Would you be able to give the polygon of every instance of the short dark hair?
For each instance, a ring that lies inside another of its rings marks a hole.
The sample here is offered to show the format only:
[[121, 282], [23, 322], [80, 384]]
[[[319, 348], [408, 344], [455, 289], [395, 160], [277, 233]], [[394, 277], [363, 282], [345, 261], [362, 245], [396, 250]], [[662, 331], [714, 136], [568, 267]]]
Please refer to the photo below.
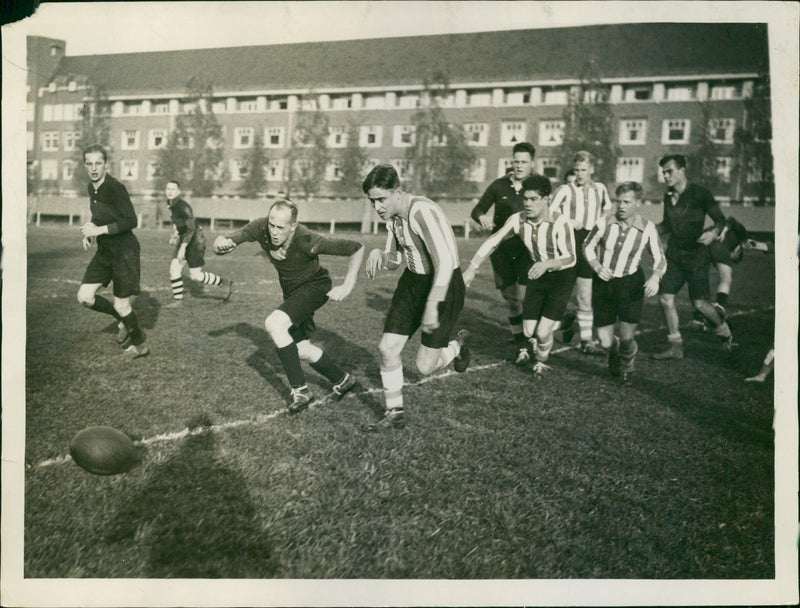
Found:
[[665, 165], [673, 160], [678, 168], [685, 169], [687, 165], [687, 160], [685, 156], [680, 154], [670, 154], [662, 157], [659, 162], [659, 166], [663, 168]]
[[536, 151], [534, 146], [528, 142], [519, 142], [513, 146], [512, 151], [512, 155], [521, 152], [528, 152], [532, 160], [535, 158]]
[[622, 183], [616, 188], [615, 193], [618, 197], [628, 192], [634, 192], [637, 200], [641, 200], [643, 197], [643, 189], [641, 185], [637, 182], [631, 181], [627, 181]]
[[550, 181], [547, 177], [540, 175], [531, 175], [523, 180], [522, 185], [522, 191], [533, 190], [543, 197], [550, 195], [552, 191], [552, 186]]
[[268, 218], [271, 213], [271, 211], [277, 207], [280, 208], [288, 208], [291, 212], [291, 222], [296, 224], [298, 215], [298, 209], [295, 203], [289, 199], [278, 199], [271, 205], [268, 214]]
[[381, 164], [373, 167], [362, 182], [362, 190], [366, 195], [371, 188], [378, 188], [390, 190], [397, 188], [400, 184], [399, 176], [395, 168], [390, 164]]
[[104, 161], [108, 160], [106, 148], [100, 144], [92, 144], [83, 149], [83, 156], [84, 162], [86, 159], [86, 155], [90, 153], [101, 153]]
[[166, 185], [167, 185], [171, 183], [175, 184], [178, 189], [182, 188], [181, 187], [179, 181], [174, 179], [170, 179], [166, 181]]

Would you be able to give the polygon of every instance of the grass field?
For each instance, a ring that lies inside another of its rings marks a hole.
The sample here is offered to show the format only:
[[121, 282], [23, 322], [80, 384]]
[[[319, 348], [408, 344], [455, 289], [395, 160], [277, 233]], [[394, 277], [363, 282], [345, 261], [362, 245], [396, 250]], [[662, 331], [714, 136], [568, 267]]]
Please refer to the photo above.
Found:
[[[644, 356], [666, 345], [658, 301], [647, 300], [639, 341], [641, 354], [631, 388], [610, 381], [602, 362], [557, 342], [550, 374], [540, 380], [508, 363], [504, 309], [486, 264], [468, 293], [460, 325], [472, 331], [473, 362], [466, 374], [442, 373], [424, 381], [412, 368], [418, 335], [405, 350], [407, 429], [380, 435], [363, 434], [360, 429], [382, 405], [376, 346], [398, 273], [383, 272], [374, 282], [362, 277], [349, 299], [320, 309], [316, 340], [358, 376], [363, 388], [338, 403], [329, 398], [330, 385], [309, 369], [308, 378], [320, 402], [299, 416], [286, 415], [287, 384], [263, 326], [264, 317], [281, 301], [276, 274], [254, 243], [224, 257], [207, 257], [207, 268], [237, 281], [232, 302], [221, 305], [215, 287], [195, 292], [180, 310], [169, 309], [167, 232], [141, 231], [143, 292], [134, 303], [153, 354], [131, 362], [124, 360], [109, 318], [82, 308], [74, 296], [90, 254], [81, 250], [78, 229], [29, 226], [27, 318], [25, 577], [290, 578], [676, 578], [733, 579], [774, 577], [774, 475], [772, 379], [762, 386], [742, 382], [757, 371], [773, 339], [774, 259], [750, 253], [738, 267], [728, 308], [740, 349], [726, 356], [711, 336], [685, 331], [686, 360], [664, 364]], [[112, 477], [90, 476], [65, 457], [72, 435], [91, 425], [112, 425], [140, 441], [143, 462], [128, 474]], [[346, 261], [327, 257], [324, 263], [340, 281]], [[481, 241], [459, 239], [464, 264]], [[679, 303], [683, 321], [691, 318], [684, 293]], [[368, 236], [367, 248], [382, 245], [382, 238]]]

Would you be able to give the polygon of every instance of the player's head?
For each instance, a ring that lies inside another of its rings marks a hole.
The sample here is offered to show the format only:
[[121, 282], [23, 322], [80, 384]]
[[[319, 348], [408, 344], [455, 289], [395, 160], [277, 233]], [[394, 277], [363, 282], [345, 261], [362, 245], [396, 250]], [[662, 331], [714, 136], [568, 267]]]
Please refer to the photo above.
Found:
[[573, 183], [575, 182], [575, 173], [574, 169], [570, 169], [565, 173], [563, 182], [566, 184]]
[[167, 199], [171, 201], [179, 197], [181, 192], [179, 182], [176, 180], [168, 180], [165, 187], [165, 192]]
[[385, 221], [398, 213], [401, 199], [401, 190], [399, 177], [394, 167], [389, 164], [382, 164], [373, 168], [365, 178], [362, 184], [362, 189], [381, 218]]
[[659, 163], [665, 183], [668, 187], [680, 186], [686, 182], [686, 173], [687, 161], [685, 155], [675, 154], [666, 155], [660, 159]]
[[523, 201], [526, 215], [530, 218], [539, 219], [543, 217], [547, 210], [550, 195], [552, 191], [552, 186], [548, 178], [540, 175], [531, 175], [522, 181]]
[[84, 149], [83, 153], [84, 165], [91, 181], [98, 182], [102, 180], [106, 174], [107, 170], [107, 153], [104, 147], [99, 144], [92, 144]]
[[532, 174], [533, 168], [533, 162], [536, 152], [534, 146], [528, 142], [519, 142], [512, 147], [512, 169], [515, 180], [523, 180]]
[[634, 214], [640, 205], [643, 195], [643, 191], [642, 187], [639, 183], [631, 181], [627, 181], [620, 184], [615, 190], [616, 198], [616, 203], [615, 216], [620, 220], [626, 220]]
[[589, 151], [578, 151], [573, 157], [573, 170], [575, 174], [575, 183], [581, 186], [590, 181], [591, 177], [594, 172], [595, 164], [595, 158]]
[[268, 215], [268, 229], [272, 246], [279, 247], [284, 244], [289, 237], [295, 232], [297, 225], [298, 208], [290, 199], [279, 199], [274, 202], [270, 208]]

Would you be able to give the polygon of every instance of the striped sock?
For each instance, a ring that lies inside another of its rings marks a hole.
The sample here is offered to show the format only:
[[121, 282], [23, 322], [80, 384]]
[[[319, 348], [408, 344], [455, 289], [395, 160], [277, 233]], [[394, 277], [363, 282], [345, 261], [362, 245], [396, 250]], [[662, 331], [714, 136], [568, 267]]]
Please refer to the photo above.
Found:
[[181, 277], [177, 279], [172, 279], [171, 282], [172, 291], [173, 299], [178, 300], [183, 300], [184, 290], [183, 281]]
[[385, 398], [386, 409], [396, 412], [402, 412], [403, 408], [403, 400], [402, 389], [404, 381], [402, 363], [398, 363], [394, 368], [389, 369], [381, 368], [380, 372]]
[[592, 342], [593, 313], [591, 309], [589, 310], [577, 310], [576, 318], [579, 328], [579, 333], [581, 342]]
[[222, 278], [214, 273], [208, 272], [203, 272], [202, 283], [215, 286], [220, 284], [222, 282]]

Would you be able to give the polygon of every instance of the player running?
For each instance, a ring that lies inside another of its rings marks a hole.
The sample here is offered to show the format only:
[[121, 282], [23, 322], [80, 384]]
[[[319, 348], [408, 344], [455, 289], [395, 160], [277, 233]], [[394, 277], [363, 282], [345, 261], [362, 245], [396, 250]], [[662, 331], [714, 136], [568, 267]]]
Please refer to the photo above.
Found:
[[455, 236], [441, 208], [429, 199], [405, 192], [401, 187], [397, 172], [392, 165], [378, 165], [372, 169], [363, 182], [362, 188], [382, 220], [386, 221], [389, 233], [385, 250], [373, 249], [367, 258], [366, 271], [369, 278], [374, 278], [379, 268], [393, 270], [400, 266], [404, 258], [406, 267], [396, 287], [385, 322], [379, 345], [381, 376], [385, 399], [384, 417], [378, 422], [367, 426], [365, 430], [374, 432], [403, 427], [405, 423], [402, 389], [404, 382], [401, 353], [409, 338], [421, 327], [423, 332], [416, 358], [416, 366], [420, 373], [427, 375], [452, 363], [456, 372], [465, 372], [470, 360], [470, 353], [467, 343], [469, 332], [461, 329], [451, 341], [449, 336], [463, 307], [464, 289]]
[[[314, 398], [307, 385], [305, 375], [301, 366], [301, 360], [308, 362], [312, 368], [333, 383], [333, 393], [340, 399], [358, 384], [352, 375], [342, 370], [337, 363], [320, 348], [309, 341], [315, 329], [313, 313], [329, 300], [341, 301], [350, 294], [355, 284], [364, 253], [364, 245], [353, 240], [329, 238], [313, 232], [297, 221], [298, 208], [289, 199], [280, 199], [273, 203], [267, 217], [256, 219], [233, 233], [216, 238], [214, 245], [216, 254], [226, 254], [243, 242], [257, 242], [265, 252], [278, 273], [284, 299], [283, 303], [265, 319], [265, 328], [277, 348], [277, 352], [291, 389], [291, 400], [288, 406], [289, 413], [296, 414], [307, 408]], [[329, 272], [319, 264], [319, 255], [349, 256], [347, 274], [341, 285], [333, 287]]]
[[504, 226], [483, 243], [475, 254], [464, 274], [465, 285], [470, 286], [481, 263], [506, 239], [519, 235], [534, 261], [528, 273], [528, 280], [522, 310], [524, 334], [530, 345], [532, 355], [535, 360], [533, 371], [538, 376], [550, 368], [546, 363], [554, 342], [553, 333], [563, 314], [576, 280], [576, 258], [574, 233], [567, 218], [548, 207], [552, 189], [548, 178], [536, 174], [523, 181], [524, 210], [509, 217]]
[[[618, 186], [615, 192], [617, 201], [614, 217], [610, 219], [600, 218], [585, 241], [585, 257], [595, 273], [592, 290], [592, 302], [595, 322], [601, 346], [608, 354], [608, 364], [611, 375], [620, 379], [621, 383], [627, 384], [634, 369], [634, 361], [638, 348], [635, 338], [636, 327], [641, 317], [644, 297], [652, 297], [658, 293], [660, 279], [666, 270], [667, 265], [655, 224], [642, 218], [637, 211], [641, 203], [643, 192], [640, 184], [628, 181]], [[641, 257], [645, 250], [649, 251], [653, 261], [653, 269], [646, 282], [640, 263]], [[619, 337], [615, 337], [615, 323], [619, 319]]]
[[174, 226], [174, 231], [170, 238], [170, 244], [175, 245], [175, 250], [170, 264], [169, 273], [171, 284], [173, 301], [168, 307], [180, 306], [183, 300], [184, 294], [182, 271], [183, 267], [188, 264], [189, 275], [191, 279], [203, 284], [219, 286], [225, 291], [221, 301], [227, 302], [232, 294], [233, 286], [233, 281], [203, 270], [206, 241], [201, 227], [196, 223], [191, 206], [181, 196], [180, 184], [175, 180], [169, 180], [166, 185], [165, 191], [169, 208]]

